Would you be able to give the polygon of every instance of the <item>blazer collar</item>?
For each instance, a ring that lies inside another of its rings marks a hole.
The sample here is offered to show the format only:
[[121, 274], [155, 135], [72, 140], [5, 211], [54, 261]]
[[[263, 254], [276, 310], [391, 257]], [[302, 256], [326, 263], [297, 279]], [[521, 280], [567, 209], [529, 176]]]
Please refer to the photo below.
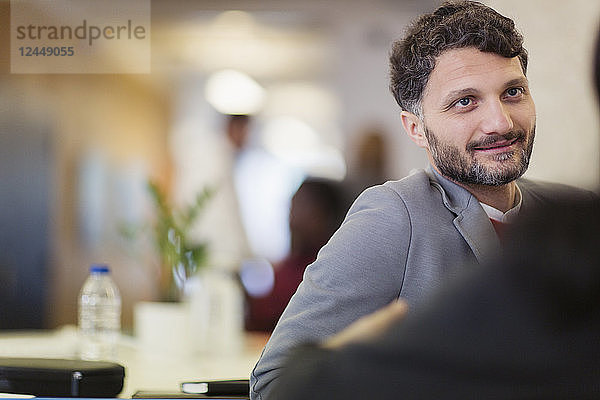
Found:
[[480, 263], [488, 260], [500, 251], [500, 242], [490, 220], [478, 201], [469, 191], [439, 174], [430, 164], [425, 172], [429, 175], [431, 184], [441, 192], [443, 204], [446, 208], [455, 214], [454, 225], [458, 231], [463, 237]]

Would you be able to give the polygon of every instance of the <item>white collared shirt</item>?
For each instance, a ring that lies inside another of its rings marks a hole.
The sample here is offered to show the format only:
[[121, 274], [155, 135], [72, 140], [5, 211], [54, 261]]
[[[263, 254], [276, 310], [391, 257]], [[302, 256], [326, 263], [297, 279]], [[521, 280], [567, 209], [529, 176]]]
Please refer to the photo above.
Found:
[[510, 223], [514, 221], [518, 214], [520, 210], [522, 202], [522, 195], [519, 187], [516, 184], [516, 193], [515, 206], [510, 209], [505, 213], [493, 207], [483, 203], [480, 203], [482, 207], [490, 219], [505, 223]]

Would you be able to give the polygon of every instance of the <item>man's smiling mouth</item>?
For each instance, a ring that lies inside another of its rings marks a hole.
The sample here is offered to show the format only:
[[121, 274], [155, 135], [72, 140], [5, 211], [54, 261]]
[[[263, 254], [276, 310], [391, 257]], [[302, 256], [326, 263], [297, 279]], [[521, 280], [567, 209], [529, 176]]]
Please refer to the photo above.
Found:
[[473, 151], [484, 152], [499, 152], [508, 150], [514, 144], [520, 140], [520, 136], [509, 140], [502, 140], [496, 141], [492, 143], [481, 145], [473, 147]]

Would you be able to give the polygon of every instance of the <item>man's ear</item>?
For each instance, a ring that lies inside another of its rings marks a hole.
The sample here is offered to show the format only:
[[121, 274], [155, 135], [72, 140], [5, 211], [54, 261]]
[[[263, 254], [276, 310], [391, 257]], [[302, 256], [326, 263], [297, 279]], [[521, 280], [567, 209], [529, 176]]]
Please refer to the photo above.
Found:
[[405, 131], [411, 140], [418, 146], [423, 148], [427, 148], [428, 144], [426, 138], [424, 134], [424, 128], [419, 117], [414, 114], [407, 111], [402, 111], [400, 117], [401, 115], [401, 122]]

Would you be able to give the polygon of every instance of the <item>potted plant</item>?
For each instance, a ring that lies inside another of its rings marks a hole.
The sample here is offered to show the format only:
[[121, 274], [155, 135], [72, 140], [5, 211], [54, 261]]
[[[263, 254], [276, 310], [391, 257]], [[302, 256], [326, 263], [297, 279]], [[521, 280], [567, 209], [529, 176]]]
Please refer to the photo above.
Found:
[[212, 190], [206, 188], [197, 195], [193, 203], [182, 209], [176, 209], [169, 204], [165, 194], [157, 184], [152, 181], [148, 183], [148, 188], [156, 208], [156, 218], [153, 228], [153, 240], [160, 258], [161, 272], [159, 281], [161, 301], [174, 302], [180, 301], [185, 283], [189, 277], [195, 274], [206, 264], [208, 252], [206, 243], [192, 241], [189, 237], [189, 231], [212, 195]]
[[153, 246], [159, 257], [160, 268], [158, 301], [139, 301], [134, 307], [134, 327], [135, 335], [142, 347], [169, 354], [187, 354], [193, 341], [190, 335], [190, 316], [189, 304], [183, 301], [183, 291], [186, 281], [206, 265], [208, 256], [208, 246], [202, 242], [192, 242], [189, 234], [193, 223], [197, 220], [213, 193], [211, 189], [204, 189], [196, 197], [193, 203], [185, 207], [176, 208], [170, 204], [164, 191], [154, 182], [150, 181], [147, 186], [155, 207], [155, 217], [151, 229]]

